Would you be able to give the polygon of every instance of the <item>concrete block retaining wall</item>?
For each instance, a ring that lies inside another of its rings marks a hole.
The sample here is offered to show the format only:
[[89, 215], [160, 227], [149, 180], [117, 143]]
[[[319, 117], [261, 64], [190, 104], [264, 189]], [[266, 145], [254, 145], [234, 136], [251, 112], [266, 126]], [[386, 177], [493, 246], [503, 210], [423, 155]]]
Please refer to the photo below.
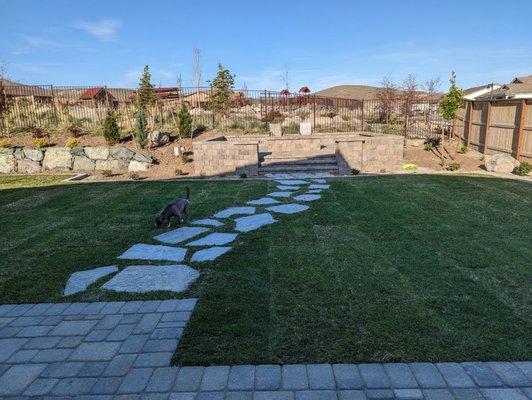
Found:
[[98, 146], [96, 147], [76, 147], [72, 148], [60, 147], [51, 147], [39, 149], [29, 148], [0, 148], [0, 173], [38, 173], [46, 171], [71, 171], [88, 172], [96, 170], [109, 170], [113, 172], [129, 172], [145, 171], [155, 162], [151, 156], [147, 156], [124, 147], [118, 146]]
[[216, 175], [236, 175], [245, 174], [248, 176], [254, 176], [258, 175], [258, 144], [253, 142], [250, 143], [244, 142], [229, 141], [224, 138], [215, 138], [217, 139], [200, 142], [195, 142], [193, 147], [195, 172], [199, 175], [211, 176]]

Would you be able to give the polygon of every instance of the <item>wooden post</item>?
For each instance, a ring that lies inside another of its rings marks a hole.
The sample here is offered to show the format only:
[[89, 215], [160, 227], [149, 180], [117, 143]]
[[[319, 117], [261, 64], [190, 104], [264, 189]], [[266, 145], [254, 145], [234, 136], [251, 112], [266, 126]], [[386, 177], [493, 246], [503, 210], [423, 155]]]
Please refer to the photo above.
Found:
[[472, 128], [472, 122], [474, 105], [472, 100], [468, 104], [469, 106], [468, 111], [467, 130], [466, 147], [469, 147]]
[[483, 153], [486, 154], [488, 148], [489, 130], [491, 122], [491, 112], [492, 102], [488, 100], [487, 107], [487, 113], [486, 118], [485, 133], [484, 138]]
[[519, 124], [517, 127], [517, 141], [516, 145], [515, 158], [520, 161], [522, 149], [523, 147], [525, 135], [524, 134], [524, 129], [526, 118], [525, 120], [527, 109], [527, 104], [525, 99], [521, 99], [520, 106], [520, 111]]

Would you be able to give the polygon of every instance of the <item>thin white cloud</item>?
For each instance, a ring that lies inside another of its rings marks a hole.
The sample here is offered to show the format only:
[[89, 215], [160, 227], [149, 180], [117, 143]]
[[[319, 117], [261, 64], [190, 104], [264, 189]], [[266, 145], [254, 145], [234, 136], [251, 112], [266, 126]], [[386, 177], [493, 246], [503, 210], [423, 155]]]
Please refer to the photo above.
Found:
[[23, 40], [26, 45], [36, 47], [58, 47], [58, 43], [56, 42], [42, 37], [23, 34], [24, 35], [21, 35]]
[[91, 35], [101, 40], [111, 40], [115, 38], [118, 30], [121, 25], [120, 21], [113, 19], [103, 19], [99, 21], [78, 21], [73, 24], [73, 27], [82, 30]]

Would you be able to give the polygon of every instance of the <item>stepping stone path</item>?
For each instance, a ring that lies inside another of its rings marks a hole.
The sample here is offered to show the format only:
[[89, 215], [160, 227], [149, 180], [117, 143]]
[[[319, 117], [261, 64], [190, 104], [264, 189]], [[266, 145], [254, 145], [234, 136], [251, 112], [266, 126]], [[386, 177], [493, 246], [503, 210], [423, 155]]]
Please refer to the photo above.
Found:
[[312, 179], [313, 182], [321, 184], [325, 184], [328, 182], [324, 179]]
[[267, 213], [260, 214], [254, 215], [238, 218], [236, 220], [236, 226], [235, 230], [242, 232], [247, 232], [258, 229], [266, 225], [272, 224], [278, 221], [273, 218], [271, 214]]
[[196, 225], [202, 225], [206, 226], [219, 227], [224, 225], [225, 224], [215, 219], [200, 219], [202, 220], [198, 220], [191, 222], [191, 224]]
[[301, 194], [303, 195], [295, 196], [294, 198], [295, 200], [300, 201], [315, 201], [321, 198], [321, 195], [315, 194]]
[[187, 289], [189, 285], [199, 277], [199, 272], [185, 265], [166, 265], [162, 266], [142, 265], [136, 265], [127, 267], [116, 275], [101, 287], [105, 289], [119, 292], [140, 293], [144, 293], [154, 291], [164, 291], [181, 292]]
[[200, 239], [187, 244], [189, 246], [218, 246], [226, 244], [231, 242], [235, 240], [238, 234], [234, 233], [220, 233], [212, 233]]
[[301, 185], [308, 184], [309, 182], [302, 180], [278, 180], [277, 182], [282, 185]]
[[309, 206], [296, 203], [292, 203], [290, 204], [286, 204], [270, 207], [267, 208], [268, 211], [271, 211], [284, 214], [292, 214], [304, 211], [309, 209]]
[[73, 273], [69, 278], [64, 291], [64, 295], [67, 296], [84, 291], [92, 284], [98, 280], [106, 276], [118, 271], [117, 265], [112, 265]]
[[179, 261], [183, 261], [186, 254], [186, 249], [161, 245], [141, 244], [135, 244], [120, 256], [117, 258], [121, 259], [142, 260], [156, 260]]
[[311, 190], [316, 189], [329, 189], [330, 187], [330, 185], [326, 184], [312, 184], [307, 188]]
[[305, 193], [312, 194], [318, 194], [322, 192], [322, 190], [320, 189], [313, 189], [309, 190]]
[[269, 197], [262, 197], [262, 198], [254, 200], [248, 201], [247, 204], [252, 205], [268, 205], [275, 204], [279, 203], [279, 201], [271, 198]]
[[234, 215], [249, 215], [254, 214], [256, 210], [255, 207], [231, 207], [219, 212], [214, 215], [215, 218], [229, 218]]
[[268, 194], [268, 196], [272, 197], [276, 197], [281, 198], [290, 197], [293, 193], [289, 191], [281, 191], [277, 192], [273, 192]]
[[217, 246], [213, 247], [207, 248], [195, 252], [191, 258], [191, 262], [197, 262], [212, 261], [224, 254], [228, 252], [233, 248], [229, 247], [222, 247]]
[[285, 190], [292, 191], [296, 191], [300, 189], [300, 186], [286, 185], [278, 185], [277, 188], [278, 189], [282, 191], [287, 191]]
[[200, 234], [207, 232], [210, 229], [202, 227], [183, 227], [155, 236], [154, 239], [165, 243], [174, 244], [182, 242]]

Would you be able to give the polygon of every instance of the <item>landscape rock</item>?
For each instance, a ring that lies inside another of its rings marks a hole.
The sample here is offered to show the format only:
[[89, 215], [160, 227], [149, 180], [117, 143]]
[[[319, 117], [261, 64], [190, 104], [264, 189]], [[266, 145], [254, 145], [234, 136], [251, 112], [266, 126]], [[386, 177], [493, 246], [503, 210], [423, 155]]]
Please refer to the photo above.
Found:
[[67, 282], [66, 286], [64, 290], [64, 296], [67, 296], [84, 291], [93, 283], [99, 279], [113, 273], [118, 271], [117, 265], [112, 265], [73, 273], [69, 278]]
[[128, 171], [131, 172], [147, 171], [151, 166], [152, 164], [147, 162], [143, 162], [135, 160], [131, 160], [128, 165]]
[[20, 173], [37, 173], [41, 172], [42, 168], [40, 162], [36, 161], [33, 161], [29, 159], [22, 159], [17, 161], [17, 172]]
[[487, 171], [499, 173], [511, 173], [515, 168], [519, 166], [519, 161], [507, 154], [494, 154], [492, 155], [485, 155], [484, 162], [485, 167]]
[[74, 157], [73, 168], [75, 170], [83, 170], [90, 171], [95, 170], [96, 166], [96, 162], [92, 160], [85, 156], [81, 155], [82, 156], [76, 156]]
[[83, 147], [73, 147], [70, 151], [73, 156], [85, 156], [85, 152]]
[[133, 160], [139, 161], [141, 162], [153, 164], [154, 162], [153, 158], [150, 156], [144, 155], [140, 153], [135, 153], [133, 156]]
[[0, 153], [0, 173], [11, 173], [15, 171], [15, 157], [13, 154], [5, 153]]
[[321, 195], [315, 194], [301, 194], [303, 195], [295, 196], [294, 198], [295, 200], [300, 201], [315, 201], [321, 198]]
[[267, 208], [268, 211], [271, 211], [284, 214], [292, 214], [304, 211], [310, 208], [308, 207], [310, 206], [303, 205], [296, 203], [291, 203], [289, 204], [284, 204]]
[[8, 147], [6, 148], [0, 147], [0, 154], [8, 154], [12, 155], [14, 152], [14, 148]]
[[44, 153], [42, 150], [36, 149], [25, 148], [24, 151], [25, 158], [27, 158], [33, 161], [42, 161], [44, 157]]
[[104, 160], [96, 159], [96, 170], [108, 170], [114, 172], [123, 172], [128, 171], [129, 163], [127, 160], [119, 159], [110, 159]]
[[111, 157], [116, 158], [125, 159], [129, 160], [134, 156], [135, 152], [127, 148], [119, 146], [112, 146], [114, 147], [110, 147], [109, 152]]
[[109, 158], [110, 150], [109, 152], [109, 147], [103, 146], [98, 146], [96, 147], [85, 147], [84, 150], [87, 157], [94, 160], [106, 160]]
[[169, 231], [158, 235], [154, 237], [154, 239], [165, 243], [174, 244], [182, 242], [200, 234], [208, 232], [210, 228], [200, 227], [190, 227], [186, 226]]
[[204, 249], [195, 252], [191, 258], [191, 262], [197, 262], [212, 261], [231, 250], [231, 247], [222, 247], [214, 246], [216, 247], [211, 247]]
[[236, 225], [235, 230], [241, 232], [247, 232], [261, 228], [263, 226], [275, 223], [277, 220], [273, 218], [271, 214], [267, 213], [258, 214], [254, 215], [246, 216], [235, 219]]
[[216, 232], [208, 235], [203, 238], [187, 244], [190, 246], [220, 246], [231, 242], [235, 240], [238, 234], [234, 233], [226, 233]]
[[190, 224], [197, 225], [213, 226], [216, 227], [222, 226], [225, 224], [217, 220], [208, 218], [206, 219], [202, 219], [190, 222], [192, 223]]
[[24, 157], [24, 152], [22, 148], [15, 148], [13, 153], [16, 159], [19, 160], [23, 159]]
[[161, 245], [155, 245], [139, 243], [132, 246], [128, 250], [118, 257], [120, 259], [151, 260], [183, 261], [186, 254], [187, 249]]
[[71, 170], [72, 166], [73, 159], [69, 149], [60, 147], [54, 147], [46, 149], [43, 161], [43, 169], [48, 170]]
[[247, 204], [252, 205], [268, 205], [280, 203], [276, 200], [268, 197], [261, 197], [263, 198], [252, 200], [247, 202]]
[[164, 291], [181, 292], [187, 289], [189, 285], [199, 277], [199, 272], [185, 265], [166, 265], [162, 266], [144, 265], [135, 265], [127, 267], [116, 275], [102, 286], [103, 289], [111, 290], [121, 292], [140, 293], [144, 293], [152, 291]]
[[153, 146], [158, 147], [163, 145], [169, 143], [170, 138], [167, 134], [163, 132], [158, 130], [155, 130], [150, 133], [149, 138], [150, 142]]
[[256, 210], [255, 207], [230, 207], [226, 209], [215, 214], [214, 215], [215, 218], [228, 218], [234, 215], [249, 215], [254, 214]]

